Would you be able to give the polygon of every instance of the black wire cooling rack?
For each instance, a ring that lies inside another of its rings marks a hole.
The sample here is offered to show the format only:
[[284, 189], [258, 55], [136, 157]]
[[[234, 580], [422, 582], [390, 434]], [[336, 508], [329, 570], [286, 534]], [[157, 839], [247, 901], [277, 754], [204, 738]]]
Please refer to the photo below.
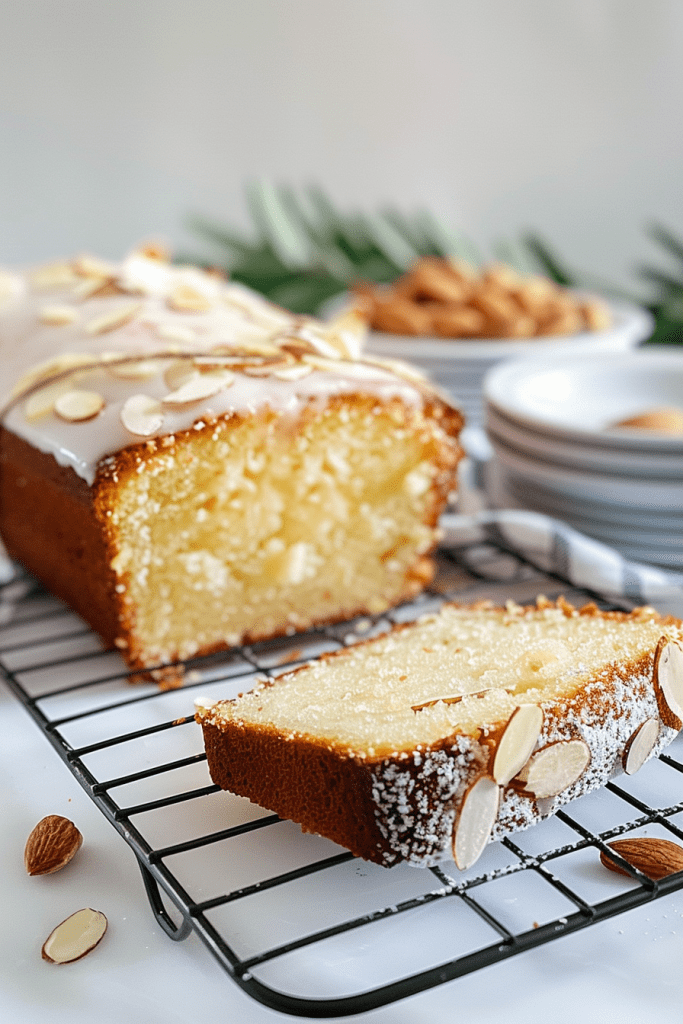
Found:
[[386, 869], [357, 860], [343, 849], [212, 785], [193, 711], [195, 696], [229, 697], [250, 687], [255, 674], [273, 674], [438, 606], [444, 599], [528, 602], [539, 593], [580, 603], [596, 597], [541, 573], [511, 553], [488, 545], [442, 553], [434, 586], [416, 602], [385, 615], [318, 630], [286, 640], [259, 644], [187, 664], [184, 687], [166, 691], [149, 682], [131, 684], [118, 654], [102, 650], [96, 637], [69, 610], [25, 579], [6, 585], [0, 607], [0, 661], [7, 683], [89, 795], [134, 852], [156, 921], [173, 940], [182, 940], [194, 930], [230, 976], [246, 993], [273, 1009], [299, 1016], [329, 1017], [363, 1012], [452, 980], [615, 915], [683, 887], [683, 873], [654, 882], [621, 861], [628, 875], [617, 875], [601, 866], [599, 855], [611, 838], [626, 833], [683, 839], [683, 741], [679, 739], [640, 772], [580, 799], [529, 830], [489, 846], [475, 867], [461, 874], [450, 861], [425, 870], [402, 865]]

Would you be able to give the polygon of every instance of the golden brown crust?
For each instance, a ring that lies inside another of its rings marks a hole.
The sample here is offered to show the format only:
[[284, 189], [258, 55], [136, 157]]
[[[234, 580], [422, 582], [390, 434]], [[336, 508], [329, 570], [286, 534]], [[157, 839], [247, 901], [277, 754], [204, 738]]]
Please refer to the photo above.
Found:
[[[143, 670], [159, 659], [150, 659], [135, 635], [136, 609], [126, 594], [126, 573], [117, 576], [111, 567], [117, 555], [117, 535], [111, 517], [121, 486], [130, 477], [145, 469], [159, 453], [178, 454], [195, 442], [212, 436], [218, 421], [214, 420], [200, 427], [135, 443], [101, 461], [92, 488], [70, 468], [59, 466], [52, 455], [42, 453], [3, 427], [0, 434], [0, 530], [11, 557], [25, 565], [47, 588], [73, 607], [110, 646], [118, 646], [130, 667]], [[460, 412], [425, 390], [424, 404], [409, 412], [397, 399], [382, 403], [372, 396], [354, 395], [349, 401], [371, 411], [381, 409], [390, 416], [411, 416], [424, 445], [425, 456], [436, 468], [424, 517], [425, 526], [435, 527], [448, 495], [455, 485], [455, 470], [462, 453], [456, 439], [463, 422]], [[421, 591], [433, 577], [434, 565], [430, 550], [416, 556], [404, 575], [402, 588], [393, 596], [392, 604], [408, 600]], [[313, 607], [303, 629], [368, 613], [366, 604], [349, 602], [332, 615], [322, 615]], [[240, 642], [253, 642], [292, 632], [289, 622], [276, 629], [264, 629], [257, 621], [240, 636]], [[231, 644], [221, 639], [197, 647], [196, 657], [228, 648]], [[236, 414], [220, 418], [220, 429], [232, 430], [247, 418]], [[313, 401], [303, 410], [298, 427], [316, 415]], [[348, 396], [331, 396], [329, 407], [336, 410], [349, 402]]]
[[0, 532], [10, 557], [21, 563], [49, 590], [74, 608], [111, 647], [119, 635], [120, 603], [107, 549], [94, 508], [93, 492], [71, 468], [59, 466], [52, 455], [44, 454], [0, 426]]

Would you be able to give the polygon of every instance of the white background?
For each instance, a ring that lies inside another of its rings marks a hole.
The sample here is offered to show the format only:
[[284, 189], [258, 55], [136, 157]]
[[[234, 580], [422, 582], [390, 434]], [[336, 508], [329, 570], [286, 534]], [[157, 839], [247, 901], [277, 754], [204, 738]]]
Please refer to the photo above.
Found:
[[[181, 248], [196, 245], [185, 224], [192, 212], [248, 229], [244, 184], [256, 177], [300, 187], [317, 181], [342, 209], [374, 210], [388, 202], [406, 210], [425, 206], [484, 246], [535, 227], [580, 269], [636, 285], [633, 267], [658, 255], [643, 231], [655, 219], [683, 234], [679, 197], [683, 166], [683, 4], [672, 0], [118, 0], [0, 0], [0, 263], [25, 263], [88, 249], [115, 258], [143, 237], [162, 235]], [[0, 833], [3, 923], [0, 932], [0, 1017], [19, 1024], [154, 1023], [213, 1021], [268, 1022], [288, 1019], [250, 1002], [222, 973], [196, 938], [175, 946], [153, 922], [132, 857], [4, 687], [0, 692], [0, 787], [5, 811]], [[415, 1024], [436, 1019], [502, 1024], [525, 1022], [655, 1024], [679, 1018], [682, 898], [681, 893], [462, 980], [361, 1018], [375, 1024]], [[21, 862], [25, 837], [38, 819], [49, 812], [75, 817], [87, 837], [79, 870], [43, 879], [27, 879]], [[112, 927], [101, 948], [80, 964], [52, 969], [40, 960], [39, 943], [56, 922], [84, 901], [107, 911]]]
[[484, 248], [533, 228], [545, 234], [572, 266], [641, 289], [633, 267], [660, 257], [644, 231], [656, 219], [683, 235], [683, 214], [679, 201], [683, 164], [683, 7], [678, 0], [188, 0], [0, 0], [0, 263], [21, 263], [89, 249], [114, 259], [143, 237], [160, 234], [182, 249], [203, 249], [185, 229], [192, 213], [249, 229], [244, 184], [258, 177], [299, 188], [316, 181], [343, 210], [375, 210], [389, 202], [407, 211], [425, 206]]

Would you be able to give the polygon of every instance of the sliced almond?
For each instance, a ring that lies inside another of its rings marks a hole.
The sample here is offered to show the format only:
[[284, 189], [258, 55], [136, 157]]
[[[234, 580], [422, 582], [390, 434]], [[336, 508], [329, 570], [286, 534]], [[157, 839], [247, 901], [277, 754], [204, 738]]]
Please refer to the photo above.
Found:
[[115, 275], [116, 269], [113, 265], [98, 258], [86, 254], [75, 259], [72, 264], [73, 269], [79, 276], [91, 278], [110, 278]]
[[676, 435], [683, 433], [683, 409], [672, 407], [663, 407], [649, 410], [629, 418], [623, 419], [611, 425], [615, 428], [626, 428], [644, 430]]
[[175, 391], [199, 376], [199, 369], [195, 364], [196, 360], [182, 359], [176, 359], [167, 368], [164, 373], [164, 380], [170, 391]]
[[24, 404], [24, 416], [30, 421], [34, 421], [53, 412], [56, 401], [59, 397], [72, 389], [71, 381], [60, 380], [41, 388], [30, 395]]
[[214, 698], [202, 694], [195, 697], [193, 702], [195, 707], [199, 709], [209, 709], [215, 706], [218, 701]]
[[59, 815], [48, 815], [39, 822], [30, 833], [24, 851], [24, 862], [27, 873], [31, 876], [54, 873], [70, 862], [82, 845], [83, 836], [71, 820]]
[[683, 648], [678, 644], [662, 636], [655, 651], [654, 670], [654, 682], [660, 716], [667, 726], [680, 730], [683, 724]]
[[70, 264], [63, 262], [59, 262], [47, 265], [37, 269], [32, 273], [30, 278], [33, 288], [39, 291], [45, 291], [68, 287], [73, 284], [76, 277], [75, 271]]
[[296, 336], [309, 343], [315, 353], [323, 358], [327, 358], [333, 361], [342, 358], [348, 358], [348, 353], [343, 348], [338, 338], [333, 334], [312, 327], [308, 328], [304, 327], [296, 331]]
[[272, 376], [275, 370], [283, 370], [292, 365], [285, 359], [277, 361], [272, 361], [264, 362], [260, 364], [246, 365], [242, 366], [242, 371], [245, 375], [253, 377], [265, 377]]
[[500, 798], [500, 788], [490, 776], [482, 776], [469, 787], [464, 796], [456, 822], [453, 838], [453, 858], [457, 867], [461, 870], [465, 870], [472, 866], [480, 856], [488, 842], [498, 813]]
[[107, 277], [97, 277], [93, 276], [79, 279], [72, 292], [73, 297], [80, 301], [84, 301], [94, 296], [103, 297], [120, 294], [125, 294], [111, 278]]
[[354, 307], [346, 310], [327, 323], [327, 335], [336, 342], [342, 353], [347, 358], [356, 359], [360, 357], [363, 348], [363, 344], [368, 334], [368, 325], [367, 320], [358, 309]]
[[103, 913], [89, 908], [85, 908], [73, 914], [58, 925], [51, 933], [43, 945], [42, 950], [42, 958], [49, 962], [60, 964], [70, 963], [80, 959], [89, 953], [99, 944], [107, 929], [107, 919]]
[[54, 410], [60, 418], [70, 422], [77, 422], [89, 420], [95, 417], [105, 406], [104, 398], [96, 392], [78, 389], [73, 389], [60, 395], [54, 403]]
[[624, 772], [628, 775], [633, 775], [639, 770], [647, 760], [655, 746], [659, 735], [660, 721], [656, 718], [649, 718], [636, 729], [628, 741], [625, 748], [622, 761]]
[[142, 244], [135, 249], [135, 253], [148, 259], [157, 262], [166, 263], [170, 262], [172, 253], [168, 245], [161, 241], [153, 240]]
[[48, 306], [40, 310], [39, 317], [39, 321], [47, 325], [58, 326], [66, 325], [73, 322], [77, 317], [78, 314], [75, 308], [70, 306]]
[[[609, 847], [628, 863], [651, 879], [656, 880], [683, 871], [683, 847], [671, 841], [654, 837], [636, 837], [631, 839], [626, 838], [608, 843]], [[616, 873], [631, 877], [627, 871], [601, 851], [600, 858], [603, 865]]]
[[132, 358], [129, 360], [113, 363], [107, 367], [108, 371], [111, 375], [120, 379], [131, 380], [141, 380], [148, 379], [156, 375], [159, 371], [159, 364], [157, 360], [152, 360]]
[[296, 363], [278, 368], [273, 371], [273, 376], [284, 381], [293, 381], [301, 379], [305, 377], [311, 373], [313, 369], [311, 366], [304, 363]]
[[156, 399], [143, 395], [135, 395], [128, 398], [121, 409], [120, 418], [123, 425], [131, 434], [144, 437], [152, 435], [159, 431], [164, 421], [164, 415], [161, 403]]
[[397, 359], [382, 358], [366, 355], [364, 358], [364, 362], [389, 371], [411, 383], [423, 385], [427, 382], [427, 378], [416, 367]]
[[543, 725], [544, 718], [542, 709], [536, 704], [523, 704], [516, 708], [510, 718], [498, 743], [493, 762], [492, 772], [494, 780], [501, 786], [507, 785], [518, 773], [527, 762], [539, 738]]
[[517, 779], [524, 783], [524, 789], [538, 800], [556, 796], [578, 780], [589, 765], [591, 757], [589, 747], [583, 740], [575, 739], [555, 742], [545, 747], [532, 756], [523, 769], [517, 774]]
[[203, 374], [199, 373], [187, 381], [174, 391], [164, 397], [163, 404], [175, 406], [189, 404], [214, 396], [226, 387], [233, 383], [235, 378], [233, 372], [226, 370], [221, 370]]
[[12, 391], [13, 396], [18, 397], [43, 380], [47, 382], [52, 378], [79, 367], [92, 366], [97, 362], [95, 357], [86, 353], [70, 353], [66, 352], [57, 357], [36, 365], [26, 372], [17, 382]]
[[209, 310], [212, 306], [210, 299], [200, 292], [188, 285], [178, 285], [167, 298], [167, 305], [172, 309], [182, 312], [201, 312]]
[[99, 335], [116, 329], [123, 326], [132, 320], [141, 309], [141, 303], [135, 303], [117, 307], [117, 308], [100, 317], [96, 318], [85, 325], [85, 332], [91, 335]]
[[378, 377], [375, 363], [339, 359], [337, 361], [313, 355], [303, 355], [302, 360], [315, 368], [364, 380]]

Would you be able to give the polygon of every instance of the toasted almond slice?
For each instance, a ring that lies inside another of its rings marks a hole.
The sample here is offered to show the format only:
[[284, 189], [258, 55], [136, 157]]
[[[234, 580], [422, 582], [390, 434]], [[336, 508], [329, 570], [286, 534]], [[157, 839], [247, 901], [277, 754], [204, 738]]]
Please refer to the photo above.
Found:
[[70, 353], [66, 352], [57, 357], [36, 365], [26, 372], [17, 382], [12, 391], [13, 397], [18, 397], [43, 380], [47, 381], [56, 376], [79, 367], [91, 366], [97, 363], [96, 357], [86, 353]]
[[161, 241], [157, 240], [152, 240], [141, 244], [135, 248], [134, 252], [150, 260], [157, 262], [166, 263], [170, 262], [172, 253], [168, 245]]
[[193, 702], [195, 707], [198, 708], [208, 709], [214, 706], [217, 702], [216, 698], [201, 694], [196, 696]]
[[453, 858], [457, 867], [461, 870], [465, 870], [472, 866], [480, 856], [488, 842], [498, 813], [500, 798], [500, 788], [490, 776], [482, 776], [471, 785], [465, 793], [456, 822], [453, 838]]
[[176, 359], [167, 368], [164, 373], [164, 381], [171, 392], [174, 392], [186, 384], [190, 381], [199, 377], [200, 373], [195, 360], [185, 359]]
[[284, 381], [295, 381], [303, 378], [311, 373], [313, 369], [311, 366], [304, 363], [295, 363], [290, 365], [280, 367], [273, 371], [273, 376]]
[[336, 337], [325, 332], [312, 328], [302, 327], [294, 332], [296, 340], [299, 338], [310, 345], [313, 351], [312, 354], [316, 354], [322, 358], [335, 361], [348, 355], [343, 351], [340, 343]]
[[167, 298], [167, 305], [172, 309], [182, 312], [203, 312], [210, 309], [212, 304], [209, 298], [200, 292], [188, 285], [178, 285]]
[[191, 378], [174, 391], [164, 397], [164, 404], [175, 406], [188, 404], [215, 396], [222, 390], [232, 384], [235, 378], [233, 372], [226, 370], [219, 370], [204, 374], [197, 373], [195, 377]]
[[75, 259], [72, 263], [73, 270], [80, 276], [91, 278], [110, 278], [114, 276], [116, 272], [115, 266], [95, 257], [85, 254]]
[[195, 330], [185, 325], [169, 323], [155, 324], [155, 329], [158, 336], [164, 340], [173, 341], [190, 344], [197, 341], [197, 334]]
[[46, 265], [37, 269], [32, 273], [30, 278], [33, 288], [39, 291], [45, 291], [68, 287], [73, 284], [76, 277], [75, 271], [70, 264], [62, 262], [58, 262], [52, 264]]
[[650, 409], [632, 417], [624, 419], [612, 424], [612, 428], [627, 428], [645, 430], [675, 435], [683, 433], [683, 409], [672, 407], [663, 407]]
[[90, 952], [99, 944], [107, 929], [107, 919], [103, 913], [88, 907], [78, 911], [60, 923], [49, 935], [42, 948], [42, 956], [45, 961], [60, 964], [70, 963], [80, 959]]
[[164, 419], [162, 404], [156, 399], [141, 394], [128, 397], [121, 410], [120, 418], [123, 425], [129, 432], [137, 436], [150, 436], [156, 433], [162, 426]]
[[99, 277], [93, 276], [91, 277], [79, 278], [72, 291], [73, 297], [80, 301], [84, 301], [94, 296], [105, 292], [112, 284], [112, 279], [107, 277]]
[[42, 308], [39, 315], [39, 320], [46, 325], [62, 326], [71, 323], [76, 319], [78, 314], [75, 308], [70, 306], [50, 306]]
[[556, 796], [578, 780], [589, 765], [591, 757], [589, 747], [582, 739], [553, 742], [532, 756], [517, 777], [524, 785], [525, 791], [532, 794], [537, 800]]
[[346, 358], [356, 359], [360, 357], [363, 348], [363, 344], [368, 334], [368, 321], [357, 308], [351, 307], [341, 313], [326, 325], [326, 334], [340, 350]]
[[62, 395], [72, 390], [72, 382], [68, 380], [60, 380], [41, 388], [30, 395], [24, 404], [24, 415], [29, 421], [33, 421], [51, 413], [54, 409], [57, 399]]
[[492, 773], [495, 781], [502, 786], [506, 785], [514, 778], [527, 762], [540, 736], [544, 718], [542, 709], [536, 704], [524, 704], [517, 707], [512, 714], [498, 743], [494, 757]]
[[160, 366], [158, 361], [151, 359], [140, 359], [132, 358], [124, 362], [117, 362], [107, 367], [109, 373], [113, 376], [121, 379], [130, 380], [141, 380], [148, 379], [159, 373]]
[[400, 360], [385, 358], [380, 358], [368, 355], [363, 355], [363, 361], [372, 365], [391, 372], [411, 383], [423, 385], [427, 382], [427, 378], [416, 367], [404, 362]]
[[676, 643], [663, 636], [657, 646], [654, 663], [654, 682], [660, 716], [667, 726], [680, 730], [683, 724], [683, 648]]
[[260, 364], [244, 365], [241, 372], [252, 377], [264, 377], [271, 376], [276, 369], [282, 370], [291, 365], [284, 357], [282, 360], [264, 362]]
[[117, 308], [100, 317], [96, 318], [85, 325], [85, 332], [91, 335], [99, 335], [116, 329], [123, 326], [132, 320], [141, 309], [141, 303], [136, 303], [117, 307]]
[[658, 738], [660, 724], [658, 718], [648, 718], [634, 732], [626, 744], [622, 760], [624, 771], [627, 775], [635, 774], [644, 764], [654, 748]]
[[79, 422], [89, 420], [95, 417], [105, 406], [104, 398], [96, 392], [78, 389], [72, 389], [59, 396], [54, 403], [54, 410], [60, 418], [70, 422]]

